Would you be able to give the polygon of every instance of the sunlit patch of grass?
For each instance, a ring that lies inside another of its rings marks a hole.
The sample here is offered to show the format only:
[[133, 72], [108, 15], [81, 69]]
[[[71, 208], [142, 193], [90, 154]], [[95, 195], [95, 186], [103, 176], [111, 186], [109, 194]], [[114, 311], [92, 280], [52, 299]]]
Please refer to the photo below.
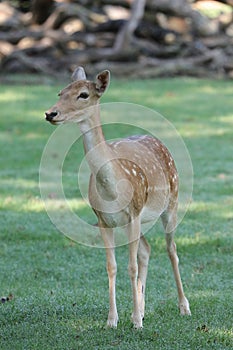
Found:
[[21, 101], [25, 99], [25, 92], [24, 94], [23, 89], [19, 89], [17, 92], [17, 94], [11, 91], [13, 90], [9, 89], [8, 90], [2, 91], [0, 97], [1, 104], [2, 102], [6, 102], [4, 103], [9, 104], [9, 101], [14, 101], [14, 103]]

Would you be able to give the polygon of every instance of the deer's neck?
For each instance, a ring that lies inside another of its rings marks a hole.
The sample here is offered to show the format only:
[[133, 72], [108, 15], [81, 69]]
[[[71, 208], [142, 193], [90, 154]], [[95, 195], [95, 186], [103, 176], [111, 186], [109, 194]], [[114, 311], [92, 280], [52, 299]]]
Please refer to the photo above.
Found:
[[92, 173], [96, 175], [99, 174], [100, 170], [104, 165], [105, 172], [104, 176], [111, 176], [111, 159], [113, 159], [112, 152], [104, 137], [100, 121], [100, 109], [98, 104], [92, 108], [92, 112], [90, 117], [80, 123], [80, 129], [83, 135], [84, 149], [86, 154], [86, 158]]

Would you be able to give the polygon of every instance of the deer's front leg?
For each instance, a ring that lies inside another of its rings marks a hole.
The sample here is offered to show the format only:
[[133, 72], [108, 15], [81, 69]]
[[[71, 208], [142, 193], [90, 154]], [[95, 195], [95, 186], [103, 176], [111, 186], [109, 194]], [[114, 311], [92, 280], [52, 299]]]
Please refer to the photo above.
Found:
[[100, 227], [101, 234], [105, 245], [106, 251], [106, 266], [108, 275], [109, 283], [109, 313], [108, 317], [107, 324], [110, 327], [117, 327], [118, 317], [117, 309], [116, 304], [116, 287], [115, 289], [116, 282], [117, 266], [115, 258], [114, 239], [113, 230], [109, 228], [106, 228]]
[[129, 250], [129, 267], [128, 265], [129, 274], [131, 281], [132, 290], [133, 298], [133, 308], [132, 321], [136, 329], [141, 328], [142, 328], [142, 316], [140, 310], [139, 300], [138, 295], [137, 281], [138, 273], [138, 269], [137, 256], [139, 244], [140, 236], [140, 225], [139, 218], [135, 218], [129, 225], [128, 228]]

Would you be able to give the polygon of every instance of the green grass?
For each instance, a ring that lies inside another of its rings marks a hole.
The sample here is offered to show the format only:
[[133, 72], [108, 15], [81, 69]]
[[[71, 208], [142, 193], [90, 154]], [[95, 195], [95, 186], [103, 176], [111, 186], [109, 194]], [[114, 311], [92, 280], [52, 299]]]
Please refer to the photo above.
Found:
[[[148, 279], [146, 314], [143, 331], [136, 331], [131, 327], [130, 316], [132, 307], [130, 285], [127, 270], [127, 247], [117, 248], [118, 271], [117, 298], [120, 321], [117, 330], [105, 328], [108, 311], [108, 283], [105, 268], [105, 255], [103, 249], [93, 249], [74, 243], [57, 231], [48, 218], [41, 200], [38, 185], [38, 171], [42, 152], [48, 139], [54, 128], [43, 121], [43, 112], [55, 102], [57, 93], [63, 86], [0, 86], [1, 117], [0, 122], [0, 152], [1, 156], [0, 179], [0, 296], [13, 295], [13, 299], [0, 305], [0, 350], [103, 349], [204, 349], [232, 349], [233, 331], [232, 327], [233, 311], [233, 168], [233, 82], [178, 78], [151, 81], [114, 81], [104, 98], [105, 102], [117, 101], [137, 103], [157, 110], [171, 121], [182, 135], [191, 155], [194, 169], [194, 182], [193, 201], [187, 214], [177, 230], [176, 239], [180, 257], [180, 267], [186, 293], [191, 305], [192, 317], [182, 317], [178, 315], [176, 290], [170, 265], [165, 250], [165, 244], [160, 224], [147, 235], [152, 248]], [[67, 195], [74, 204], [75, 210], [79, 209], [74, 200], [79, 197], [75, 172], [83, 156], [82, 146], [75, 148], [75, 144], [66, 160], [67, 177], [64, 181]], [[108, 137], [118, 137], [128, 132], [122, 127], [107, 129]], [[88, 209], [81, 208], [82, 213], [90, 222], [94, 219]]]

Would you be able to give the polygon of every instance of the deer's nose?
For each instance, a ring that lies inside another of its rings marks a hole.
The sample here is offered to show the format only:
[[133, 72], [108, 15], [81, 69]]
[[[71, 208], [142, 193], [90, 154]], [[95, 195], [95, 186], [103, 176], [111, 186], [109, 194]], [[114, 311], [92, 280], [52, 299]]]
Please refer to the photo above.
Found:
[[56, 117], [58, 113], [56, 112], [52, 112], [50, 113], [46, 112], [45, 115], [45, 119], [48, 121], [52, 121], [54, 117]]

